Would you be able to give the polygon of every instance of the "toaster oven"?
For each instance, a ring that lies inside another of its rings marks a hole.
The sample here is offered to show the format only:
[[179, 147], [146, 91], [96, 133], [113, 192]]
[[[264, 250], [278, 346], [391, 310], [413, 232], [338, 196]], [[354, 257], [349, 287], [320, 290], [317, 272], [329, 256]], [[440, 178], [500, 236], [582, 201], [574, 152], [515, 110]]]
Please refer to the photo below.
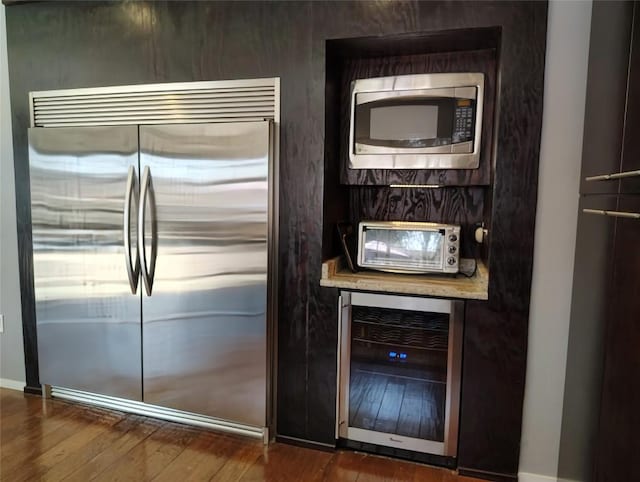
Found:
[[457, 273], [459, 269], [460, 237], [460, 226], [454, 225], [423, 222], [371, 221], [363, 221], [359, 223], [358, 236], [357, 263], [360, 267], [384, 271], [400, 273]]

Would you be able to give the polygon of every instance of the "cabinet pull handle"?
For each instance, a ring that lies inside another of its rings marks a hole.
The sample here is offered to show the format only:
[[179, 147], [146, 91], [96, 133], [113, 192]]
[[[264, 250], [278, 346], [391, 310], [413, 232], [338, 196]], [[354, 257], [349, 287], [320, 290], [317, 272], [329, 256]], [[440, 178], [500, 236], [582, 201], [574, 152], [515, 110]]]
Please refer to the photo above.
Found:
[[589, 214], [594, 214], [613, 217], [617, 217], [635, 219], [640, 219], [640, 213], [630, 212], [613, 211], [590, 209], [583, 209], [583, 212]]
[[586, 177], [585, 180], [589, 182], [593, 181], [597, 181], [612, 180], [632, 177], [636, 177], [640, 176], [640, 170], [631, 171], [616, 173], [606, 174]]

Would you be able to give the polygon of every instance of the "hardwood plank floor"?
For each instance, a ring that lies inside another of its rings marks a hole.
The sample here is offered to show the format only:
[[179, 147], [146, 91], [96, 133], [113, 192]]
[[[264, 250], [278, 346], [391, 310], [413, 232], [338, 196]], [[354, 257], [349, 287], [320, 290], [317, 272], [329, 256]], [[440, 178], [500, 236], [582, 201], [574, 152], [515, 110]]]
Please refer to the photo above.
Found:
[[451, 471], [350, 451], [325, 452], [277, 443], [264, 447], [260, 441], [233, 436], [116, 411], [68, 403], [60, 400], [48, 400], [7, 389], [0, 389], [0, 481], [22, 481], [168, 481], [317, 482], [331, 481], [350, 482], [404, 481], [409, 482], [473, 482], [478, 480], [460, 476]]

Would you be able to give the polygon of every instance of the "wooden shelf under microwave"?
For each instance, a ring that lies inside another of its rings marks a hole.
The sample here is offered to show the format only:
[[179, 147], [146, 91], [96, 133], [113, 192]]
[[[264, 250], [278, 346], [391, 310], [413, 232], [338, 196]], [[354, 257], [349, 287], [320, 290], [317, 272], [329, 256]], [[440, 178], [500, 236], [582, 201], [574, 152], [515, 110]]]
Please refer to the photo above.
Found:
[[372, 271], [361, 271], [353, 274], [344, 264], [344, 259], [340, 256], [325, 261], [322, 265], [321, 286], [356, 290], [421, 295], [438, 297], [483, 300], [488, 300], [488, 289], [489, 273], [487, 267], [482, 261], [478, 261], [477, 271], [470, 278], [460, 274], [454, 276], [448, 275], [432, 274], [426, 275], [400, 274]]

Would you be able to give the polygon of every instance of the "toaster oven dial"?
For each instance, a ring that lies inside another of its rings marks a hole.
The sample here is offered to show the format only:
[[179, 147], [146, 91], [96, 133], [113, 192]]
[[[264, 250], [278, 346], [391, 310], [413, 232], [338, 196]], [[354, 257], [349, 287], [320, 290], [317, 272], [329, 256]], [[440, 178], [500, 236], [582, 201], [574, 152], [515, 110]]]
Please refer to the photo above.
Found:
[[448, 238], [449, 242], [453, 243], [457, 241], [458, 239], [457, 235], [455, 234], [450, 234]]
[[452, 245], [450, 247], [449, 245], [448, 252], [452, 254], [456, 252], [457, 250], [456, 246]]
[[453, 257], [449, 257], [447, 260], [448, 265], [452, 266], [452, 265], [456, 264], [456, 259]]

